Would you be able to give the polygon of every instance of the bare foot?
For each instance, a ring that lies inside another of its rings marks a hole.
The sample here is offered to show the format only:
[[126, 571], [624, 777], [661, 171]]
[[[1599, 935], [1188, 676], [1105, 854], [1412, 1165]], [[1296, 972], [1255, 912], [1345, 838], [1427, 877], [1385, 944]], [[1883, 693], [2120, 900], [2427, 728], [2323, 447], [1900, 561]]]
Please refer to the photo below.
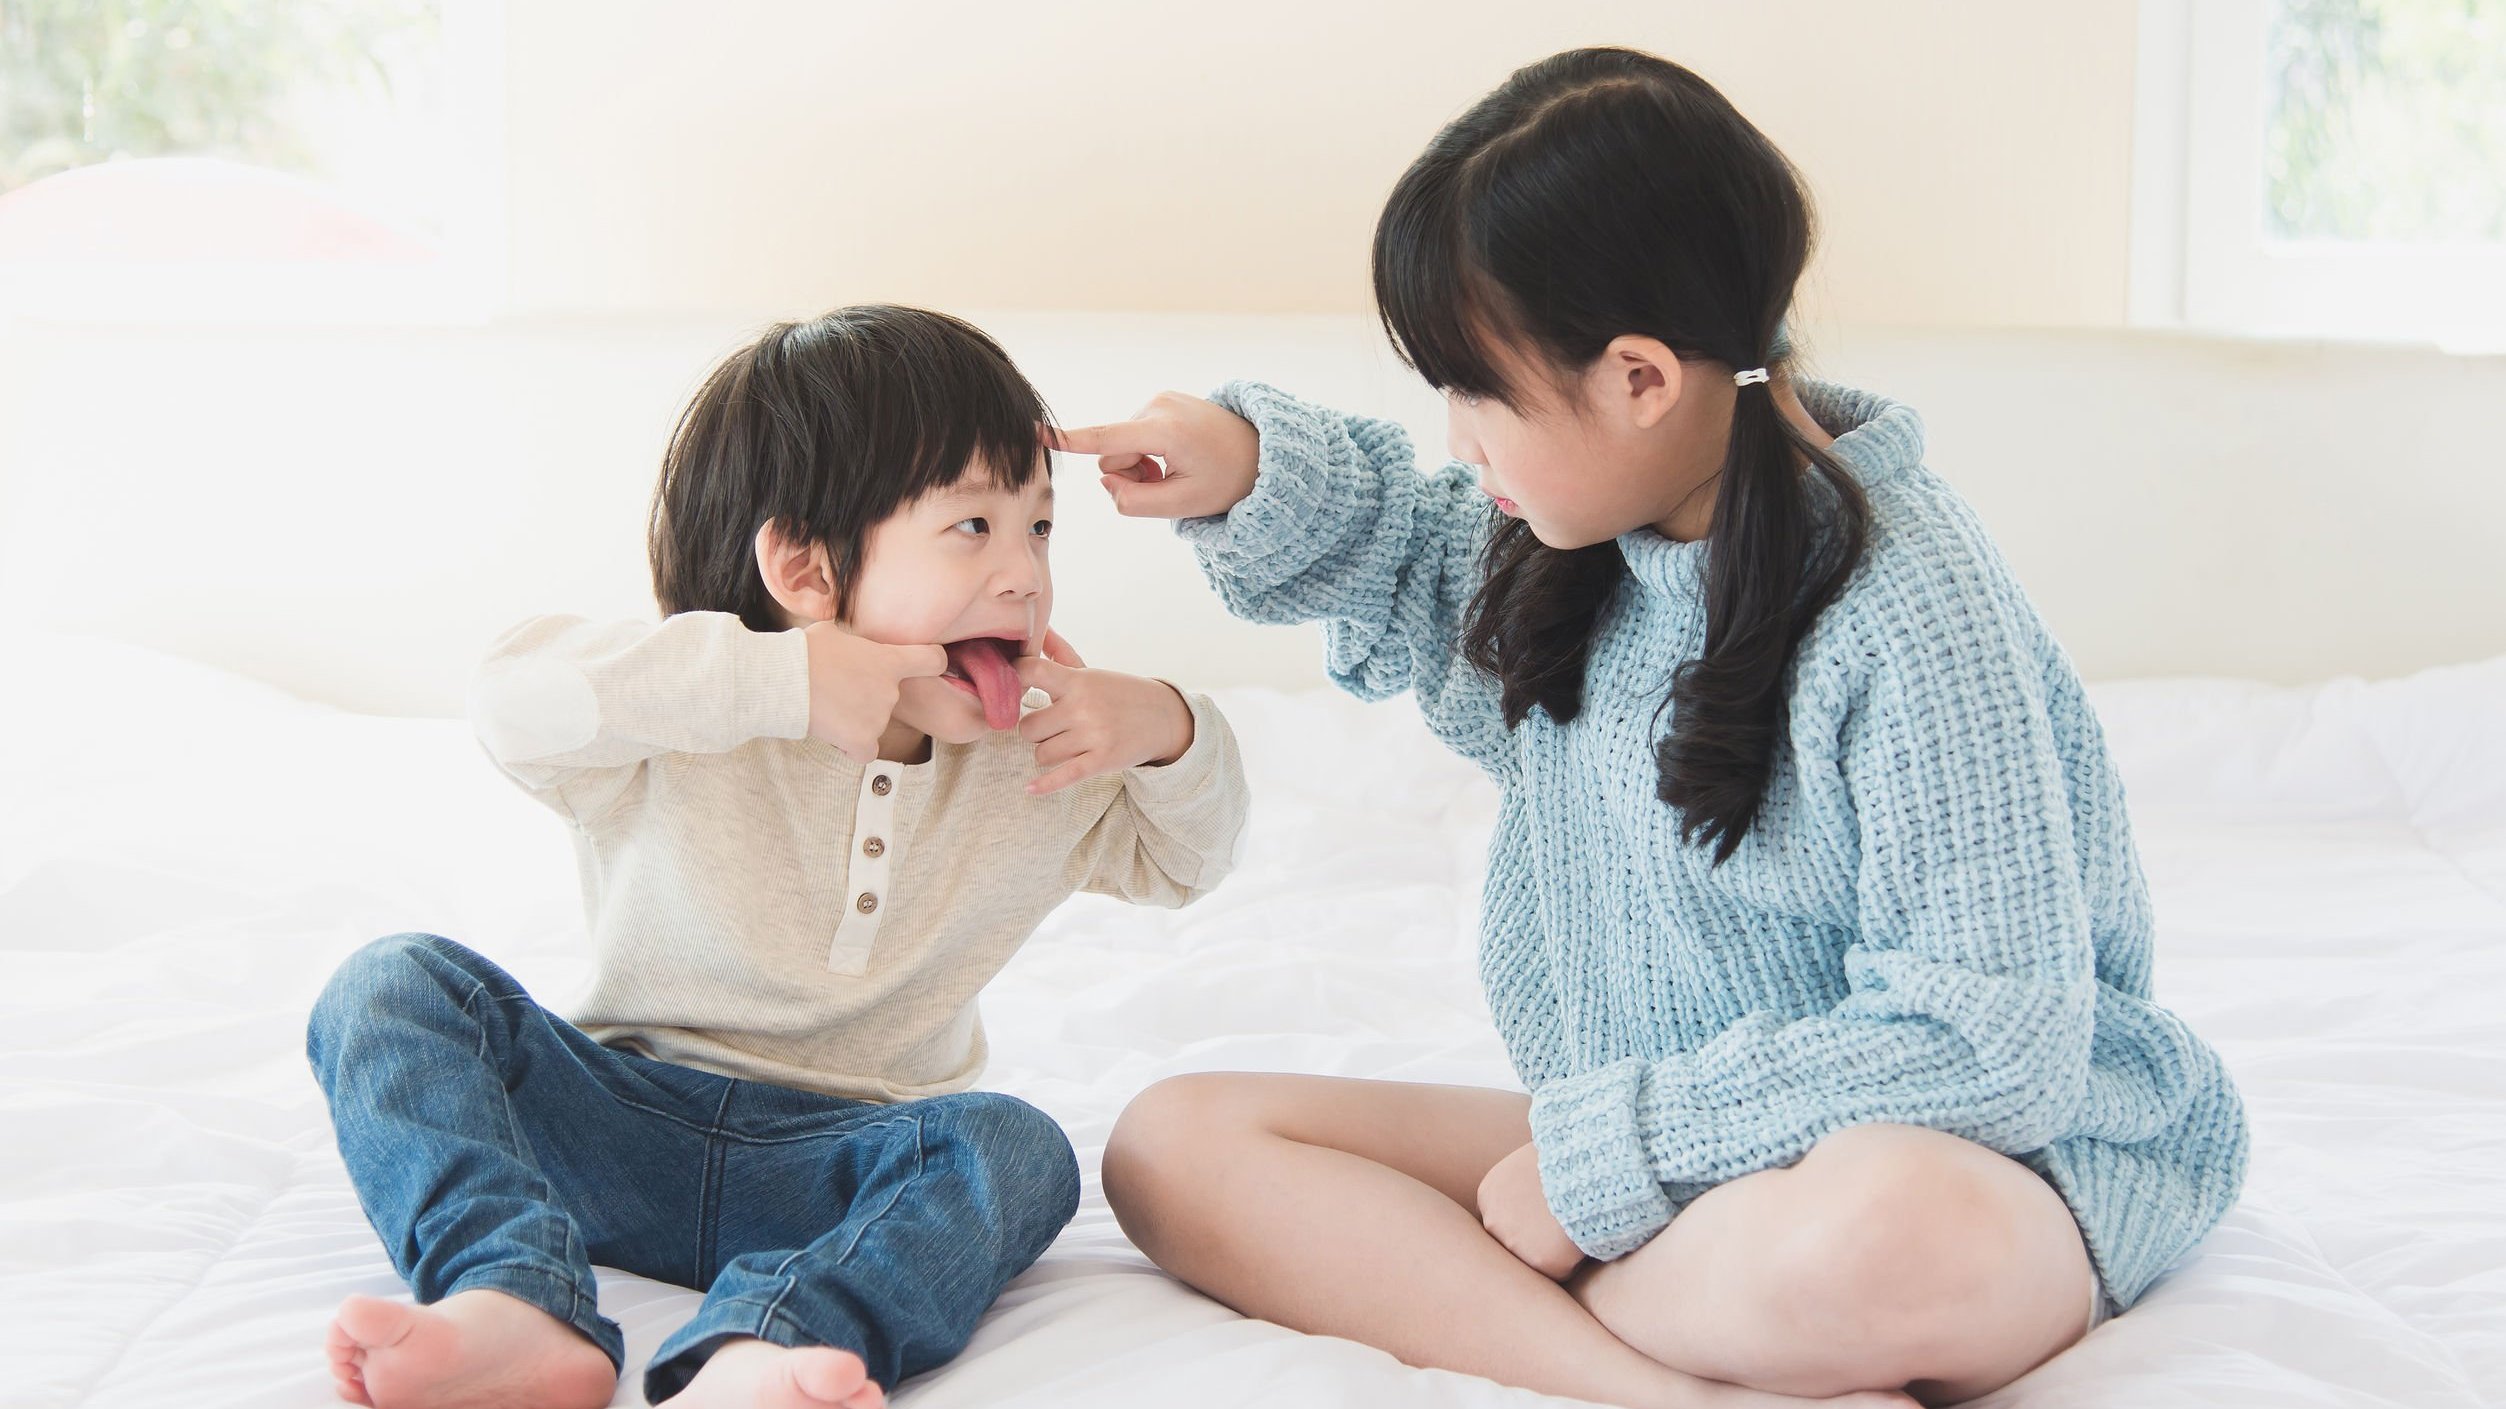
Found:
[[329, 1332], [328, 1355], [340, 1398], [381, 1409], [599, 1409], [612, 1399], [618, 1376], [604, 1352], [569, 1325], [516, 1298], [490, 1289], [462, 1291], [428, 1307], [364, 1296], [350, 1296], [341, 1305]]
[[711, 1355], [685, 1388], [664, 1402], [668, 1409], [882, 1409], [886, 1402], [882, 1388], [867, 1378], [864, 1362], [854, 1353], [828, 1347], [787, 1348], [754, 1338], [729, 1339]]

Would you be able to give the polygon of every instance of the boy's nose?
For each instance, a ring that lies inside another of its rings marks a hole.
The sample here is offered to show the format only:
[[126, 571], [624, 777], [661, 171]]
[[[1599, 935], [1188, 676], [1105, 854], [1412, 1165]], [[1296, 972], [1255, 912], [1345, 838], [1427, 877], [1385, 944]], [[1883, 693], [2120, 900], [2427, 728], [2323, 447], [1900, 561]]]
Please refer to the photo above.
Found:
[[996, 590], [1003, 595], [1032, 596], [1039, 594], [1046, 578], [1046, 567], [1039, 547], [1023, 546], [1012, 549], [1006, 549], [995, 571]]

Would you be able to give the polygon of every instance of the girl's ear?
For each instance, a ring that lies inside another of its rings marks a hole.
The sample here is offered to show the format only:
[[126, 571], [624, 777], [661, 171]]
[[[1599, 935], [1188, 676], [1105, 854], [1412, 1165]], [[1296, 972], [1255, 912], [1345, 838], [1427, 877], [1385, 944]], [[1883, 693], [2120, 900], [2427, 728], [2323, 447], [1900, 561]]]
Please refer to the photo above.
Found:
[[793, 539], [779, 521], [770, 521], [759, 529], [754, 546], [757, 566], [769, 594], [787, 615], [803, 623], [831, 620], [837, 616], [838, 596], [830, 556], [824, 543]]
[[1648, 431], [1665, 419], [1678, 404], [1684, 389], [1683, 363], [1657, 338], [1628, 334], [1612, 339], [1599, 358], [1604, 377], [1601, 389], [1605, 407], [1626, 418], [1635, 429]]

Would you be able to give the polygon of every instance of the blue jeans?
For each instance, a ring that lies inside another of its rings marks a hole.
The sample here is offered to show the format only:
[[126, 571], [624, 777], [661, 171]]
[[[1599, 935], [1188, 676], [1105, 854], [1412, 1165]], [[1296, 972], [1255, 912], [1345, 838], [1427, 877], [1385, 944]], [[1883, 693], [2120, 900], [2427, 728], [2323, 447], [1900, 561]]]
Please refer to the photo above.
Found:
[[421, 1305], [477, 1287], [508, 1293], [573, 1326], [623, 1368], [624, 1335], [595, 1308], [595, 1262], [708, 1293], [695, 1318], [664, 1342], [645, 1374], [645, 1395], [655, 1403], [679, 1392], [726, 1338], [748, 1336], [787, 1346], [828, 1345], [859, 1353], [882, 1387], [953, 1358], [1005, 1284], [1035, 1261], [1075, 1213], [1080, 1183], [1069, 1139], [1049, 1117], [1015, 1098], [977, 1091], [891, 1105], [850, 1100], [704, 1073], [602, 1046], [534, 1002], [508, 974], [472, 951], [439, 936], [404, 934], [370, 943], [343, 964], [313, 1008], [307, 1054], [329, 1101], [339, 1148], [368, 1218]]

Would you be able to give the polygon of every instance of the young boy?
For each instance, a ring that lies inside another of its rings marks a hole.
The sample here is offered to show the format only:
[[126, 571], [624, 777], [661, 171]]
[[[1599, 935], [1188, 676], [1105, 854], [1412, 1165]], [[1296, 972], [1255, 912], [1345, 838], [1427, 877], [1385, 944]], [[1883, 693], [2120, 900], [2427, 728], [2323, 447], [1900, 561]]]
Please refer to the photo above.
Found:
[[361, 1201], [418, 1304], [351, 1296], [333, 1323], [329, 1355], [342, 1397], [379, 1406], [604, 1406], [625, 1359], [621, 1330], [595, 1310], [595, 1262], [707, 1291], [701, 1310], [662, 1345], [644, 1375], [648, 1399], [695, 1406], [875, 1407], [898, 1381], [956, 1355], [1002, 1286], [1036, 1259], [1075, 1212], [1079, 1180], [1068, 1138], [1031, 1105], [971, 1089], [987, 1056], [976, 995], [1048, 913], [1078, 889], [1161, 906], [1187, 904], [1227, 872], [1247, 797], [1232, 735], [1209, 701], [1158, 681], [1087, 668], [1049, 628], [1051, 482], [1037, 438], [1046, 408], [996, 345], [963, 322], [919, 310], [874, 305], [774, 329], [714, 372], [676, 429], [652, 508], [649, 545], [662, 623], [533, 619], [496, 643], [472, 694], [473, 724], [496, 764], [572, 825], [596, 958], [592, 987], [566, 1021], [542, 1008], [497, 966], [446, 938], [411, 934], [377, 940], [344, 963], [313, 1011], [307, 1047]]

